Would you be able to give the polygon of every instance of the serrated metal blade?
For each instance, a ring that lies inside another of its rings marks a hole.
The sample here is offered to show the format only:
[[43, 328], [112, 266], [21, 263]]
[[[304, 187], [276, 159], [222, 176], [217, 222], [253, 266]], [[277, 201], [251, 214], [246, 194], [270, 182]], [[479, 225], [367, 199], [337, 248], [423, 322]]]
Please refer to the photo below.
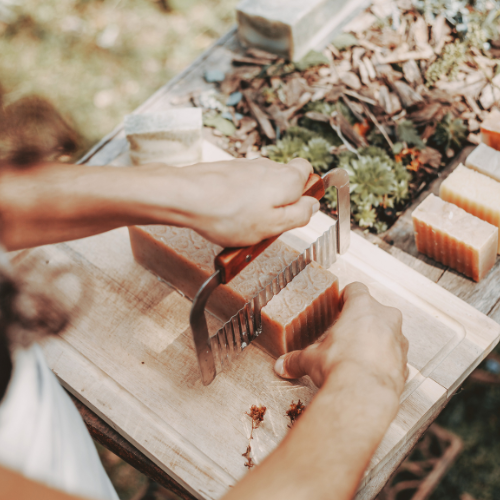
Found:
[[[263, 308], [301, 272], [314, 260], [324, 268], [328, 268], [335, 262], [337, 253], [336, 244], [337, 225], [333, 224], [330, 228], [307, 248], [291, 263], [279, 273], [257, 294], [210, 338], [210, 345], [214, 357], [217, 374], [222, 370], [257, 337], [262, 333], [262, 323], [261, 312]], [[313, 324], [313, 318], [306, 318], [307, 324]], [[308, 330], [310, 338], [316, 333]]]

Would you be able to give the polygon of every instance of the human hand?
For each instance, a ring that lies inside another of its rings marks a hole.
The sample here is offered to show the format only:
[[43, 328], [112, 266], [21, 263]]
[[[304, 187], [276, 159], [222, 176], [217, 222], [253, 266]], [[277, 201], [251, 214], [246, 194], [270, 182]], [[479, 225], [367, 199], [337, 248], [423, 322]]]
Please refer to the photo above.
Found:
[[[178, 225], [192, 228], [207, 239], [224, 247], [246, 246], [260, 242], [264, 239], [307, 224], [314, 212], [319, 209], [319, 202], [311, 197], [301, 196], [305, 185], [312, 171], [311, 163], [301, 158], [294, 159], [285, 165], [264, 158], [252, 161], [239, 159], [232, 161], [199, 164], [179, 169], [173, 169], [161, 165], [147, 166], [147, 172], [156, 176], [156, 186], [148, 191], [149, 200], [161, 207], [167, 200], [161, 190], [163, 169], [169, 168], [169, 179], [173, 176], [185, 187], [183, 193], [177, 193], [177, 218], [173, 222]], [[159, 223], [172, 223], [171, 210], [165, 213], [167, 220], [163, 222], [159, 213]]]
[[341, 313], [339, 319], [327, 332], [320, 342], [314, 344], [301, 351], [295, 351], [278, 358], [274, 369], [280, 377], [293, 379], [308, 375], [317, 386], [321, 387], [336, 367], [346, 363], [357, 365], [360, 372], [375, 378], [382, 384], [394, 390], [398, 397], [402, 393], [408, 373], [407, 362], [408, 342], [402, 333], [402, 313], [397, 309], [382, 305], [372, 297], [364, 284], [356, 282], [345, 287], [341, 299]]

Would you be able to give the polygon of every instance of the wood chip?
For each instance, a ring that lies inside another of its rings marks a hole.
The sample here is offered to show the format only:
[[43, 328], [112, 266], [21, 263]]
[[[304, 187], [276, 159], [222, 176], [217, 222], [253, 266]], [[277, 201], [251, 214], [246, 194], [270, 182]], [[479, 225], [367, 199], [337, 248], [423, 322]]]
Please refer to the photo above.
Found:
[[408, 115], [408, 119], [410, 119], [416, 126], [420, 126], [425, 125], [433, 121], [437, 113], [441, 110], [442, 106], [439, 102], [433, 102], [428, 104], [427, 104], [422, 108]]
[[376, 101], [370, 98], [361, 95], [354, 91], [350, 90], [344, 90], [344, 94], [345, 94], [372, 105], [377, 105]]
[[276, 140], [276, 134], [274, 129], [271, 123], [266, 114], [259, 106], [254, 100], [255, 96], [252, 91], [247, 90], [242, 92], [251, 113], [257, 121], [262, 131], [268, 139], [272, 140]]
[[475, 145], [479, 145], [481, 143], [481, 139], [480, 134], [476, 134], [470, 133], [467, 137], [468, 142]]
[[341, 74], [339, 76], [340, 81], [347, 86], [355, 90], [359, 90], [362, 86], [361, 82], [358, 76], [354, 73], [349, 71]]
[[403, 107], [407, 108], [424, 101], [421, 95], [414, 91], [410, 86], [405, 83], [401, 81], [396, 81], [390, 84], [391, 87], [398, 95]]
[[387, 56], [383, 56], [378, 54], [376, 58], [379, 64], [393, 64], [402, 63], [407, 61], [411, 59], [416, 60], [424, 59], [428, 59], [433, 56], [434, 52], [431, 46], [427, 46], [427, 49], [423, 50], [411, 51], [395, 51]]
[[285, 112], [288, 119], [289, 120], [299, 111], [311, 100], [312, 96], [313, 95], [309, 92], [304, 92], [306, 93], [302, 94], [300, 98], [298, 103], [290, 108]]
[[365, 86], [369, 86], [371, 83], [368, 71], [363, 61], [361, 59], [359, 62], [358, 69], [361, 81]]
[[314, 121], [324, 122], [328, 123], [330, 121], [330, 117], [329, 117], [322, 113], [310, 111], [305, 114], [306, 117]]
[[354, 47], [352, 50], [352, 68], [354, 69], [358, 69], [362, 56], [366, 53], [365, 49], [361, 47]]
[[253, 146], [260, 142], [260, 134], [256, 129], [249, 134], [247, 136], [238, 149], [238, 153], [243, 154], [247, 154], [249, 150], [253, 148]]
[[429, 53], [433, 53], [433, 49], [429, 46], [428, 27], [423, 17], [419, 16], [413, 23], [410, 28], [410, 38], [413, 38], [416, 48], [421, 51], [432, 51]]
[[366, 141], [362, 136], [358, 134], [350, 124], [348, 120], [341, 114], [337, 113], [336, 117], [332, 117], [331, 121], [336, 122], [336, 124], [340, 129], [343, 135], [350, 143], [354, 144], [357, 148], [364, 147], [368, 145]]
[[239, 138], [244, 139], [247, 135], [248, 134], [253, 131], [257, 128], [258, 124], [256, 120], [250, 117], [246, 116], [244, 116], [240, 121], [240, 125], [238, 131], [237, 129], [236, 136]]
[[262, 59], [235, 54], [232, 59], [232, 63], [235, 64], [246, 64], [264, 66], [268, 65], [272, 62], [268, 59]]
[[469, 132], [475, 132], [479, 130], [480, 128], [480, 124], [477, 120], [473, 119], [470, 119], [468, 122], [468, 128]]
[[418, 160], [423, 164], [428, 165], [435, 169], [439, 168], [441, 164], [442, 156], [440, 152], [435, 149], [430, 147], [427, 147], [420, 151], [418, 155]]
[[366, 57], [362, 60], [368, 72], [369, 76], [369, 77], [371, 80], [375, 80], [377, 77], [375, 70], [371, 61], [368, 57]]
[[418, 66], [415, 60], [411, 59], [403, 63], [402, 67], [405, 78], [408, 83], [415, 85], [421, 85], [424, 83], [423, 80], [422, 75]]
[[281, 110], [281, 108], [276, 104], [272, 104], [268, 109], [267, 107], [267, 112], [273, 120], [275, 124], [280, 130], [282, 132], [288, 129], [290, 125], [288, 120], [289, 118], [287, 112]]
[[300, 77], [296, 77], [289, 80], [286, 84], [284, 89], [286, 100], [286, 106], [291, 107], [297, 105], [303, 93], [309, 91], [309, 86], [304, 78]]
[[264, 50], [251, 47], [253, 48], [248, 48], [246, 51], [247, 55], [258, 59], [262, 59], [271, 61], [275, 61], [280, 57], [275, 54], [273, 54]]

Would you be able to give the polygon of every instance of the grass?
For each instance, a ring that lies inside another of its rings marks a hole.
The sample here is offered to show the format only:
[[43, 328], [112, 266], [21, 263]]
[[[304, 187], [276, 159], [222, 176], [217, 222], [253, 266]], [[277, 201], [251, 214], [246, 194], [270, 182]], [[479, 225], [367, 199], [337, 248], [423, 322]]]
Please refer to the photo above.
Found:
[[228, 30], [235, 21], [234, 10], [237, 0], [170, 0], [171, 12], [165, 12], [153, 0], [26, 0], [11, 8], [12, 20], [0, 24], [0, 80], [7, 93], [7, 102], [24, 95], [36, 93], [50, 98], [64, 115], [72, 120], [83, 139], [82, 149], [87, 149], [120, 123], [124, 115], [132, 111], [155, 91], [192, 62], [196, 57]]

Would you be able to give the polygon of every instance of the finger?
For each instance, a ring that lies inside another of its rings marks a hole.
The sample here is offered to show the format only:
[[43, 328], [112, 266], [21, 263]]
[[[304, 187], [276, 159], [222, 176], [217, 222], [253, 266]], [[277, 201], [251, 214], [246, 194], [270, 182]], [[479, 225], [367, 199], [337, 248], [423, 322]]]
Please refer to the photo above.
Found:
[[320, 204], [315, 198], [307, 196], [303, 196], [296, 203], [274, 209], [270, 224], [273, 234], [281, 233], [297, 227], [301, 227], [308, 224], [313, 214], [319, 210]]
[[306, 184], [312, 172], [312, 167], [307, 160], [300, 158], [292, 159], [287, 165], [279, 165], [282, 169], [275, 181], [278, 188], [274, 196], [274, 206], [279, 207], [295, 203], [299, 200], [304, 190]]
[[295, 169], [300, 173], [303, 180], [303, 184], [304, 186], [309, 177], [313, 172], [313, 168], [310, 162], [302, 158], [297, 158], [290, 160], [287, 165]]
[[357, 298], [365, 296], [370, 296], [369, 290], [367, 286], [360, 282], [353, 282], [346, 286], [342, 292], [340, 299], [340, 305], [342, 309], [345, 307], [349, 307]]
[[280, 357], [276, 362], [274, 368], [275, 371], [280, 377], [290, 379], [298, 379], [308, 374], [308, 361], [310, 350], [294, 351]]

